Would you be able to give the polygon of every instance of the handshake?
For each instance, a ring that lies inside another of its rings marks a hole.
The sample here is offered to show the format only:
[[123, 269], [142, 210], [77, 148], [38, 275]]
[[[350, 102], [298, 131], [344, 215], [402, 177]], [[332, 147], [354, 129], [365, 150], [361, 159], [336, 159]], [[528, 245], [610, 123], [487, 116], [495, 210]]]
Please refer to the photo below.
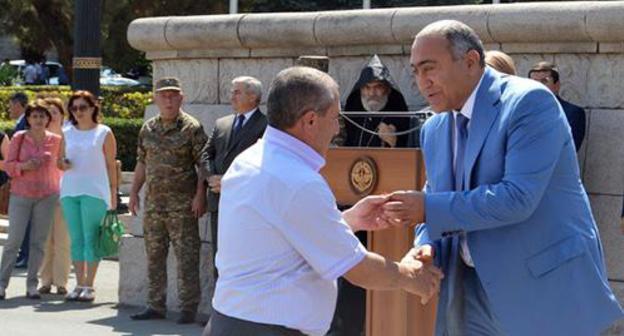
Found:
[[[390, 194], [369, 196], [361, 200], [351, 208], [343, 212], [343, 218], [354, 231], [364, 230], [368, 231], [381, 230], [394, 227], [410, 227], [421, 224], [425, 221], [425, 198], [424, 193], [415, 191], [398, 191]], [[398, 267], [399, 279], [399, 287], [412, 294], [420, 296], [422, 304], [426, 304], [439, 290], [441, 280], [443, 276], [442, 272], [433, 265], [433, 250], [431, 246], [427, 245], [416, 249], [410, 250], [400, 262], [393, 264]]]
[[368, 231], [380, 230], [393, 227], [398, 227], [413, 226], [421, 224], [425, 221], [425, 198], [424, 193], [415, 191], [398, 191], [384, 195], [375, 195], [364, 198], [358, 202], [351, 208], [343, 212], [343, 217], [354, 232], [363, 230]]

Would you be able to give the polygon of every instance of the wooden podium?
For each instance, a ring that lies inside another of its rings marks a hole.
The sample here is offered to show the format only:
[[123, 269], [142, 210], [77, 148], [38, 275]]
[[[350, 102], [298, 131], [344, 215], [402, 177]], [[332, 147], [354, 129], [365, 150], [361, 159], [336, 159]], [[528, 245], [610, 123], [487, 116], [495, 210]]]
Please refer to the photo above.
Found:
[[[416, 149], [362, 148], [352, 147], [338, 147], [329, 149], [326, 165], [321, 172], [330, 186], [340, 206], [353, 205], [367, 194], [381, 194], [399, 190], [421, 190], [425, 181], [425, 172], [420, 150]], [[419, 297], [408, 294], [403, 291], [368, 291], [367, 292], [366, 323], [366, 336], [432, 336], [434, 331], [437, 297], [424, 307], [420, 302]], [[368, 233], [368, 249], [398, 262], [413, 245], [414, 231], [405, 227]], [[369, 187], [364, 193], [354, 185], [354, 181], [360, 187]]]

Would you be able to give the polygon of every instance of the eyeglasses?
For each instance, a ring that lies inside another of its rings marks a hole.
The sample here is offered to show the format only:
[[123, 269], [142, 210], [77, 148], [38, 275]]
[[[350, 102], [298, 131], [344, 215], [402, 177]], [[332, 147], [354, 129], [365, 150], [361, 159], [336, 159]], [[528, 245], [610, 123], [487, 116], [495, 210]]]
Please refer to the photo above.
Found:
[[88, 105], [77, 105], [79, 106], [74, 105], [69, 108], [70, 111], [74, 113], [79, 111], [82, 112], [83, 112], [89, 109], [91, 107]]

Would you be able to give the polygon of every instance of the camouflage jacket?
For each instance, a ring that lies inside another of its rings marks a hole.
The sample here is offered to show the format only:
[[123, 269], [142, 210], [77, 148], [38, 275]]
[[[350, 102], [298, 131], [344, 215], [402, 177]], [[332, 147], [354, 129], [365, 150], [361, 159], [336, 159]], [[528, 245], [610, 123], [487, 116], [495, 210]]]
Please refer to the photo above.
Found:
[[200, 164], [202, 150], [207, 138], [202, 126], [195, 118], [181, 111], [175, 122], [167, 124], [162, 123], [160, 116], [153, 117], [145, 122], [140, 131], [138, 139], [137, 160], [145, 165], [146, 175], [145, 188], [145, 211], [190, 211], [192, 199], [196, 191], [197, 177], [196, 167]]

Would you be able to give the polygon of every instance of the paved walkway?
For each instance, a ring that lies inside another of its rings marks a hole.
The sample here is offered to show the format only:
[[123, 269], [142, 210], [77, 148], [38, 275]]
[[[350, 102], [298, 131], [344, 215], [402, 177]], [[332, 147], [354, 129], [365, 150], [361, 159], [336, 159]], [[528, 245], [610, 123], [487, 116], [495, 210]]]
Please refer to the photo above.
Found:
[[[174, 322], [178, 315], [170, 314], [167, 320], [134, 322], [128, 316], [141, 309], [136, 307], [117, 307], [118, 297], [117, 293], [119, 274], [118, 263], [114, 261], [102, 261], [96, 280], [96, 300], [92, 303], [64, 302], [62, 297], [55, 295], [46, 295], [39, 301], [35, 301], [25, 298], [25, 270], [15, 270], [11, 279], [11, 283], [7, 289], [7, 299], [0, 302], [0, 335], [13, 336], [62, 336], [85, 335], [89, 336], [112, 335], [172, 335], [195, 336], [201, 335], [203, 328], [199, 324], [187, 325], [178, 325]], [[72, 274], [68, 290], [73, 288], [75, 282]]]

